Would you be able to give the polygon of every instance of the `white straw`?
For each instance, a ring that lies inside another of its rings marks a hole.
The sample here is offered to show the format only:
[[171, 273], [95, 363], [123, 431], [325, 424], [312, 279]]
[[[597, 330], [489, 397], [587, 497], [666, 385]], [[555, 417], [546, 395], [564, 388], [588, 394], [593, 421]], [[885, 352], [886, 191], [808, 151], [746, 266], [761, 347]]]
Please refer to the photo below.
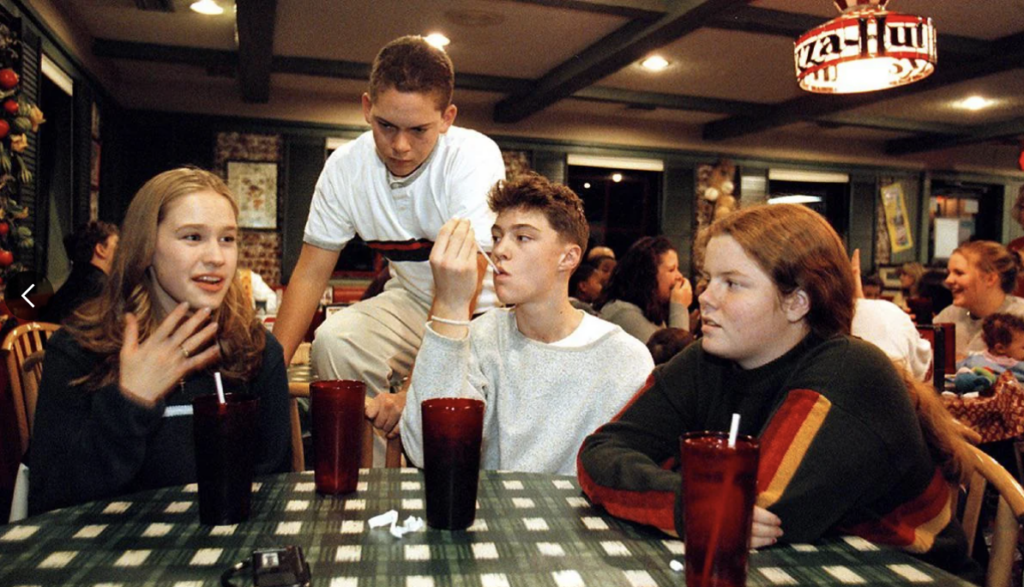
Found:
[[483, 250], [482, 245], [481, 246], [478, 240], [476, 243], [480, 252], [484, 257], [496, 275], [502, 273], [502, 272], [496, 265], [493, 261], [488, 253]]
[[215, 372], [214, 375], [218, 397], [218, 399], [221, 404], [225, 404], [226, 402], [221, 376], [220, 372]]
[[728, 442], [728, 447], [731, 448], [735, 447], [738, 431], [740, 419], [740, 415], [737, 413], [732, 413], [732, 419], [729, 433]]

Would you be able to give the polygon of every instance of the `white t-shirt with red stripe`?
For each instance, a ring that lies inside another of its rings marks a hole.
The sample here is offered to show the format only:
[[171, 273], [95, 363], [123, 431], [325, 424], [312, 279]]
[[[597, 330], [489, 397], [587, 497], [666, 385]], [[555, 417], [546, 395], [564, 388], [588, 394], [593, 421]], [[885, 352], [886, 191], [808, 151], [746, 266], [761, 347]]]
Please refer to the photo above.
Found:
[[[433, 280], [428, 261], [429, 250], [443, 224], [453, 217], [470, 218], [478, 241], [486, 252], [491, 248], [491, 230], [495, 217], [487, 205], [487, 195], [495, 183], [505, 178], [504, 165], [499, 148], [491, 139], [478, 132], [453, 126], [441, 136], [429, 157], [413, 174], [402, 178], [393, 177], [377, 154], [371, 131], [335, 150], [326, 163], [314, 191], [304, 235], [304, 243], [330, 250], [340, 250], [356, 235], [389, 258], [392, 275], [402, 287], [430, 304], [433, 296]], [[496, 299], [493, 288], [493, 278], [489, 268], [475, 310], [482, 311], [494, 307]]]

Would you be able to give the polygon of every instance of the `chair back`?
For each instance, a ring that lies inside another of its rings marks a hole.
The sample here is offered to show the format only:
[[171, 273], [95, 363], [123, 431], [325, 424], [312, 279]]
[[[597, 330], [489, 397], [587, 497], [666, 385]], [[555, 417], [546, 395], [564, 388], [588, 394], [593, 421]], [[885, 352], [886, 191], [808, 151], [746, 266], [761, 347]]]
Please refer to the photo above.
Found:
[[945, 353], [944, 357], [945, 361], [944, 370], [947, 375], [955, 374], [957, 370], [956, 365], [956, 325], [953, 323], [935, 323], [935, 326], [941, 328], [944, 333]]
[[42, 370], [42, 360], [45, 343], [52, 334], [61, 327], [57, 324], [34, 322], [18, 326], [7, 335], [0, 347], [6, 354], [6, 362], [9, 378], [9, 386], [12, 395], [19, 432], [20, 446], [20, 457], [28, 450]]
[[975, 458], [974, 464], [975, 469], [967, 486], [961, 522], [968, 540], [968, 554], [971, 554], [979, 523], [979, 519], [986, 486], [991, 486], [999, 497], [985, 583], [986, 587], [1008, 587], [1011, 583], [1011, 574], [1021, 522], [1024, 521], [1024, 490], [1014, 477], [990, 456], [972, 445], [970, 449]]
[[[291, 429], [292, 471], [297, 472], [305, 471], [305, 453], [298, 406], [298, 398], [310, 398], [310, 384], [306, 382], [289, 382], [289, 406]], [[398, 468], [402, 466], [403, 449], [400, 436], [387, 440], [387, 446], [384, 467], [389, 468]], [[367, 423], [364, 429], [364, 433], [361, 468], [371, 468], [373, 464], [373, 451], [375, 430], [371, 424]]]
[[917, 329], [922, 338], [928, 341], [932, 348], [933, 353], [932, 358], [932, 382], [938, 392], [944, 390], [945, 382], [944, 376], [945, 372], [946, 355], [945, 332], [940, 326], [932, 325], [916, 324]]
[[934, 313], [933, 304], [931, 299], [926, 297], [909, 297], [904, 300], [911, 313], [914, 314], [914, 319], [917, 324], [928, 325], [932, 324]]

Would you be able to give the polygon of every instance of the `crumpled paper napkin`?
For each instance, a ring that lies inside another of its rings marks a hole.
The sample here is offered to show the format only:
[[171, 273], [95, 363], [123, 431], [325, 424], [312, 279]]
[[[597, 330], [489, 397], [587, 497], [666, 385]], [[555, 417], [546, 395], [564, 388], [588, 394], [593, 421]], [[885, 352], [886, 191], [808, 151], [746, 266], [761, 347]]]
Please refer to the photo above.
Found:
[[396, 538], [401, 538], [407, 533], [419, 531], [423, 529], [425, 524], [423, 519], [415, 516], [409, 516], [400, 526], [398, 523], [398, 512], [394, 509], [371, 518], [368, 522], [371, 529], [384, 526], [390, 526], [389, 532]]

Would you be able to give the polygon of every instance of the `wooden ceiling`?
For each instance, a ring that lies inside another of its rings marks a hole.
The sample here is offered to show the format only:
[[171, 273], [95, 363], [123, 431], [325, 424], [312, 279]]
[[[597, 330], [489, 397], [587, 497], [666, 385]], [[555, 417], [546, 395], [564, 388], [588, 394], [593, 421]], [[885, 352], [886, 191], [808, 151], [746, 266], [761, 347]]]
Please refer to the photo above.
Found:
[[[132, 108], [133, 87], [157, 84], [234, 84], [239, 104], [271, 103], [280, 96], [306, 91], [346, 100], [361, 91], [378, 47], [397, 36], [442, 31], [453, 40], [448, 50], [456, 65], [458, 94], [491, 111], [495, 124], [516, 125], [548, 110], [588, 113], [597, 108], [627, 126], [639, 115], [698, 134], [709, 144], [791, 128], [843, 129], [846, 137], [879, 142], [884, 152], [898, 155], [987, 142], [1020, 143], [1024, 130], [1024, 0], [970, 2], [947, 0], [891, 0], [889, 9], [933, 18], [938, 31], [939, 65], [927, 80], [897, 89], [844, 96], [811, 95], [799, 89], [794, 79], [793, 40], [838, 14], [829, 0], [343, 0], [237, 0], [237, 10], [218, 17], [203, 17], [188, 10], [189, 0], [48, 0], [90, 38], [92, 54], [115, 71], [114, 96]], [[661, 74], [646, 72], [636, 63], [655, 51], [672, 64]], [[971, 113], [955, 104], [974, 94], [995, 101], [989, 109]], [[176, 97], [168, 94], [170, 110]]]

